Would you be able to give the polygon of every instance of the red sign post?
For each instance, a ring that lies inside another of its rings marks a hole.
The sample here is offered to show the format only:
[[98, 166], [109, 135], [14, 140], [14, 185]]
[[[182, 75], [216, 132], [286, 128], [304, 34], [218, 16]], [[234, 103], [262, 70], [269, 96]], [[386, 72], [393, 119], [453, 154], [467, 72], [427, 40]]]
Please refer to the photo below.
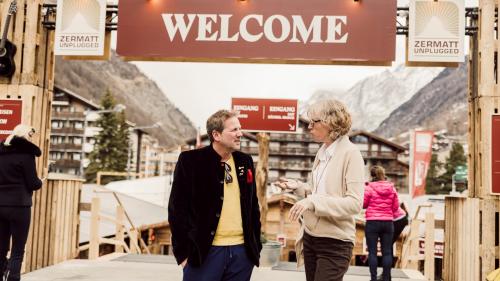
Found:
[[6, 140], [7, 136], [11, 134], [13, 129], [19, 124], [21, 123], [22, 113], [22, 101], [18, 100], [0, 100], [0, 140]]
[[140, 1], [119, 1], [119, 23], [117, 36], [117, 53], [130, 59], [151, 60], [190, 61], [257, 62], [268, 63], [322, 63], [326, 64], [355, 62], [359, 64], [371, 64], [386, 65], [395, 59], [396, 11], [396, 0], [282, 0], [250, 1], [162, 0]]
[[491, 163], [492, 167], [491, 172], [491, 192], [494, 194], [500, 194], [500, 115], [492, 115], [492, 124], [491, 133], [492, 137], [491, 142]]
[[298, 100], [286, 99], [265, 99], [243, 98], [232, 98], [232, 109], [239, 112], [239, 119], [243, 130], [249, 131], [270, 132], [296, 132], [298, 123]]

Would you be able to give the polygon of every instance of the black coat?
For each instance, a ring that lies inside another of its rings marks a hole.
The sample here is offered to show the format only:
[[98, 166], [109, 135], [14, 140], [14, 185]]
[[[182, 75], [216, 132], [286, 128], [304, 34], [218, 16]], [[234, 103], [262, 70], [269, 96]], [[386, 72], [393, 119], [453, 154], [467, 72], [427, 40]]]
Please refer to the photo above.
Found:
[[11, 146], [5, 146], [3, 142], [0, 145], [0, 206], [23, 206], [27, 207], [32, 206], [32, 195], [34, 190], [40, 189], [42, 185], [42, 181], [38, 178], [36, 170], [35, 157], [39, 157], [41, 153], [40, 149], [34, 144], [23, 138], [19, 138], [15, 137], [11, 142]]
[[[173, 183], [168, 208], [168, 218], [172, 234], [172, 244], [174, 254], [179, 265], [188, 257], [188, 263], [193, 266], [200, 266], [204, 261], [212, 244], [218, 225], [222, 207], [224, 190], [224, 167], [221, 163], [221, 158], [211, 145], [200, 149], [182, 152], [179, 157], [175, 170]], [[261, 231], [259, 206], [256, 192], [256, 186], [254, 178], [255, 172], [252, 157], [241, 152], [232, 152], [240, 191], [241, 213], [244, 236], [244, 243], [248, 257], [258, 267], [261, 247], [260, 236]]]

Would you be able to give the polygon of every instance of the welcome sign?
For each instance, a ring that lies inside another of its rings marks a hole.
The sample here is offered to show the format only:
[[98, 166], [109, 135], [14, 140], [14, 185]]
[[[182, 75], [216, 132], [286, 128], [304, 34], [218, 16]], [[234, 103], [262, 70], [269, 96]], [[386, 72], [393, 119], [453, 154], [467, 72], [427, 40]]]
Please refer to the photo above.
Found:
[[171, 0], [167, 1], [152, 0], [148, 1], [119, 1], [120, 23], [118, 27], [117, 50], [118, 54], [129, 59], [184, 61], [218, 61], [255, 62], [318, 63], [353, 62], [361, 64], [387, 64], [395, 59], [395, 30], [396, 0], [365, 0], [361, 1], [345, 0], [290, 0], [242, 1], [236, 0], [218, 1], [196, 0]]

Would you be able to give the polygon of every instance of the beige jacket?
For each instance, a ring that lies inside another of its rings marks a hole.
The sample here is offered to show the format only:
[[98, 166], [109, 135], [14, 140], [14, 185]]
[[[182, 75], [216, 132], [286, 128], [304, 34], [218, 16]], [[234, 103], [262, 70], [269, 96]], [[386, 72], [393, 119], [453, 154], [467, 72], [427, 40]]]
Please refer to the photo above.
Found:
[[[302, 186], [295, 191], [299, 195], [305, 195], [310, 207], [303, 215], [303, 221], [296, 242], [296, 252], [298, 256], [298, 267], [303, 263], [303, 243], [302, 238], [305, 230], [310, 236], [333, 238], [354, 243], [355, 239], [355, 221], [354, 216], [361, 212], [362, 208], [365, 178], [364, 173], [364, 162], [358, 148], [349, 140], [348, 136], [342, 136], [338, 143], [334, 154], [327, 164], [325, 172], [326, 193], [329, 195], [318, 194], [314, 194], [315, 184]], [[316, 158], [314, 162], [313, 169], [318, 165], [319, 161], [316, 154]]]

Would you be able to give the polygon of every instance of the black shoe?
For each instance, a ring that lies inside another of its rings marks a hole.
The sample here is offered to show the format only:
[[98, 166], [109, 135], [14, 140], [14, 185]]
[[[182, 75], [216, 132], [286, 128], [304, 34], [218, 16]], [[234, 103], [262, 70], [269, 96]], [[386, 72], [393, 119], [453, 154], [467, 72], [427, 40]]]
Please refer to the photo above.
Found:
[[382, 274], [380, 275], [377, 276], [377, 281], [383, 281], [383, 275]]

